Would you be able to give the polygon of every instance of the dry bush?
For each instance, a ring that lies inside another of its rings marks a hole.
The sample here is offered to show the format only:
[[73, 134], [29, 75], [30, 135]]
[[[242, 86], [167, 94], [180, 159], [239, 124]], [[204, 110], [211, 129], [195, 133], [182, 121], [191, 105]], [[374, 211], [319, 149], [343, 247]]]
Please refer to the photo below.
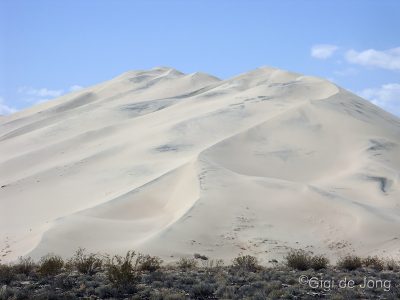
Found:
[[133, 251], [128, 251], [125, 257], [116, 255], [108, 259], [106, 263], [106, 271], [108, 278], [113, 285], [117, 287], [126, 289], [129, 288], [133, 288], [140, 280], [140, 276], [137, 269], [138, 261], [139, 260], [135, 259], [136, 253]]
[[79, 272], [85, 274], [92, 275], [99, 271], [101, 269], [102, 265], [102, 259], [96, 254], [92, 253], [86, 254], [84, 248], [79, 248], [76, 252], [75, 254], [67, 263], [68, 268], [72, 269], [76, 269]]
[[202, 267], [206, 269], [218, 269], [224, 266], [224, 264], [223, 260], [219, 259], [216, 260], [212, 259], [207, 259], [209, 260], [203, 260], [201, 263]]
[[15, 264], [14, 267], [16, 273], [20, 274], [24, 274], [28, 276], [28, 275], [32, 274], [32, 273], [37, 266], [36, 264], [31, 257], [19, 257], [18, 263]]
[[302, 250], [292, 250], [285, 256], [286, 264], [287, 266], [292, 269], [303, 270], [307, 270], [312, 267], [311, 266], [311, 256], [306, 251]]
[[12, 266], [3, 264], [0, 264], [0, 283], [9, 285], [15, 278], [15, 274]]
[[162, 259], [156, 256], [144, 255], [140, 254], [137, 259], [138, 261], [138, 269], [142, 271], [146, 271], [153, 272], [161, 268], [162, 263], [163, 261]]
[[198, 259], [206, 261], [208, 260], [208, 257], [207, 256], [196, 253], [194, 255], [195, 260], [196, 259]]
[[260, 266], [256, 257], [248, 255], [239, 255], [239, 256], [233, 259], [233, 267], [243, 271], [246, 271], [255, 272], [261, 269], [261, 266]]
[[151, 293], [150, 298], [150, 300], [183, 300], [187, 299], [187, 297], [183, 291], [176, 291], [164, 288], [162, 288], [159, 290], [157, 289]]
[[52, 254], [48, 254], [48, 255], [42, 257], [39, 262], [39, 268], [38, 270], [40, 274], [45, 276], [50, 275], [55, 275], [61, 272], [62, 269], [64, 265], [64, 261], [63, 260], [60, 256]]
[[303, 270], [307, 270], [311, 268], [317, 271], [317, 270], [326, 269], [329, 264], [329, 259], [322, 255], [313, 255], [303, 250], [292, 250], [287, 254], [285, 258], [287, 266], [292, 269]]
[[365, 267], [371, 268], [377, 271], [382, 271], [385, 267], [385, 262], [381, 259], [376, 256], [370, 257], [372, 256], [368, 256], [368, 257], [363, 259], [362, 262]]
[[199, 282], [201, 283], [197, 283], [191, 286], [191, 291], [190, 291], [193, 296], [194, 299], [208, 299], [213, 298], [214, 293], [216, 288], [214, 285], [207, 282]]
[[329, 265], [329, 259], [322, 255], [315, 255], [317, 256], [312, 256], [310, 259], [310, 267], [315, 270], [317, 271], [322, 269], [326, 269]]
[[190, 258], [182, 257], [177, 263], [178, 268], [180, 268], [182, 270], [186, 270], [193, 269], [197, 267], [197, 262], [194, 258]]
[[362, 267], [362, 260], [360, 257], [353, 255], [348, 255], [338, 259], [337, 265], [339, 268], [351, 271], [358, 269]]
[[399, 271], [400, 269], [400, 265], [396, 260], [392, 259], [387, 259], [385, 262], [385, 267], [387, 270], [394, 271]]

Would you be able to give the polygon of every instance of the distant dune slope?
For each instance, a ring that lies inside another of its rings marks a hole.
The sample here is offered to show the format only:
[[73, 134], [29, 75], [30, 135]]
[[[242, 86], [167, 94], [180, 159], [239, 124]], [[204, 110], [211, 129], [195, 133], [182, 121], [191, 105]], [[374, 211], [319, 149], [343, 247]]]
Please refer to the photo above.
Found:
[[265, 67], [225, 80], [202, 73], [185, 74], [170, 68], [161, 67], [145, 71], [127, 72], [109, 81], [67, 95], [0, 119], [0, 260], [9, 261], [23, 255], [40, 256], [49, 252], [71, 255], [79, 246], [92, 251], [119, 253], [133, 249], [171, 259], [196, 253], [228, 260], [240, 253], [255, 255], [263, 262], [280, 257], [292, 248], [303, 248], [335, 258], [346, 253], [400, 257], [400, 119], [325, 80]]

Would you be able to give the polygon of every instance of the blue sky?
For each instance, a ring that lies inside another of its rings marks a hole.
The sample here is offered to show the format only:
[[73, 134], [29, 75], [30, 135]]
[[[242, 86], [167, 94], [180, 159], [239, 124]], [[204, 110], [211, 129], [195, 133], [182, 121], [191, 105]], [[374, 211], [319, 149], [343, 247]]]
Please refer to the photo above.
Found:
[[65, 0], [0, 0], [0, 114], [6, 114], [61, 95], [70, 91], [108, 80], [128, 70], [151, 68], [157, 66], [170, 66], [184, 72], [204, 71], [224, 79], [260, 66], [267, 65], [311, 75], [324, 77], [370, 100], [400, 117], [400, 1], [337, 0], [255, 1], [183, 0], [179, 1]]

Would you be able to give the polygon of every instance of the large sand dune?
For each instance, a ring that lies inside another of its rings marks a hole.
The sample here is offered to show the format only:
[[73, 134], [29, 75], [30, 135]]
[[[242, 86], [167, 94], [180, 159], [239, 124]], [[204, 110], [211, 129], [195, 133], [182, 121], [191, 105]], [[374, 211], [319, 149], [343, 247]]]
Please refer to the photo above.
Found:
[[302, 248], [333, 257], [352, 252], [362, 255], [376, 254], [400, 258], [400, 119], [325, 80], [270, 68], [260, 68], [227, 80], [222, 80], [203, 73], [183, 74], [171, 68], [156, 68], [151, 70], [127, 72], [112, 80], [59, 98], [0, 119], [0, 259], [6, 262], [24, 254], [37, 257], [49, 252], [70, 256], [79, 246], [94, 251], [117, 253], [132, 249], [168, 258], [199, 253], [218, 258], [229, 259], [241, 253], [256, 255], [263, 261], [279, 257], [291, 248]]

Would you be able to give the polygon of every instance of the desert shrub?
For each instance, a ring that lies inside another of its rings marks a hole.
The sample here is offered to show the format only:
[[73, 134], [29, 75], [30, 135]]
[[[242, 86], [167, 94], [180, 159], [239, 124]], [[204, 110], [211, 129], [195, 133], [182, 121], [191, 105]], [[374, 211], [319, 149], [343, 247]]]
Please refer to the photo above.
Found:
[[166, 272], [163, 272], [165, 271], [161, 269], [157, 269], [157, 270], [149, 272], [148, 274], [143, 274], [142, 277], [142, 283], [143, 281], [147, 284], [152, 284], [155, 282], [163, 282], [166, 276]]
[[[3, 295], [2, 295], [0, 291], [0, 300], [5, 299], [12, 300], [10, 299], [21, 300], [29, 300], [31, 299], [29, 291], [27, 290], [16, 287], [9, 287], [8, 286], [6, 295]], [[7, 299], [7, 295], [8, 293], [8, 297]]]
[[242, 299], [253, 295], [257, 289], [253, 285], [247, 284], [243, 284], [236, 292], [237, 295]]
[[353, 255], [348, 255], [343, 257], [338, 260], [337, 265], [339, 268], [344, 269], [350, 271], [352, 271], [362, 267], [362, 260], [360, 257]]
[[24, 274], [28, 276], [29, 275], [33, 272], [36, 267], [36, 265], [32, 258], [30, 257], [19, 257], [19, 258], [18, 262], [14, 265], [15, 272], [19, 274]]
[[161, 268], [162, 262], [163, 262], [162, 259], [156, 256], [144, 255], [139, 255], [138, 258], [138, 269], [142, 271], [146, 271], [153, 272]]
[[309, 254], [303, 250], [292, 250], [285, 256], [286, 264], [287, 266], [292, 269], [303, 270], [308, 270], [311, 266], [311, 258], [310, 254]]
[[95, 289], [94, 293], [101, 299], [109, 299], [114, 297], [117, 293], [116, 288], [109, 284], [105, 285], [101, 285], [95, 288]]
[[138, 260], [135, 259], [136, 253], [133, 251], [128, 251], [125, 257], [116, 255], [111, 258], [109, 258], [106, 264], [106, 271], [108, 278], [113, 285], [117, 287], [132, 290], [134, 290], [135, 285], [139, 282], [140, 276], [137, 271]]
[[213, 259], [210, 259], [206, 260], [202, 260], [201, 263], [202, 267], [206, 269], [206, 271], [211, 271], [211, 270], [215, 271], [219, 270], [223, 267], [224, 263], [223, 260], [219, 259], [215, 260]]
[[317, 271], [318, 270], [325, 269], [327, 268], [329, 264], [329, 259], [322, 255], [317, 255], [315, 256], [310, 257], [310, 267], [315, 270]]
[[167, 294], [162, 298], [165, 300], [183, 300], [187, 299], [186, 295], [184, 294], [186, 293], [180, 292], [171, 292]]
[[255, 272], [261, 268], [256, 257], [249, 255], [241, 255], [233, 259], [233, 267], [241, 270], [246, 271]]
[[76, 269], [79, 272], [85, 274], [92, 275], [94, 274], [101, 269], [102, 263], [102, 261], [100, 257], [99, 258], [97, 254], [92, 253], [86, 254], [84, 248], [79, 248], [76, 252], [74, 256], [67, 262], [68, 267], [72, 269]]
[[253, 300], [263, 300], [267, 299], [267, 298], [264, 292], [259, 290], [255, 291], [255, 292], [251, 298]]
[[366, 267], [371, 268], [377, 271], [381, 271], [382, 270], [385, 268], [385, 262], [381, 259], [376, 256], [370, 257], [372, 256], [368, 256], [368, 257], [363, 259], [362, 262], [362, 264]]
[[64, 267], [64, 262], [62, 258], [59, 256], [51, 254], [44, 256], [40, 259], [39, 264], [39, 268], [38, 270], [40, 274], [45, 276], [50, 275], [55, 275], [61, 272], [63, 265]]
[[312, 255], [303, 250], [293, 250], [288, 253], [285, 258], [287, 266], [292, 269], [303, 270], [301, 271], [307, 270], [311, 268], [315, 270], [320, 270], [328, 267], [329, 261], [325, 256], [321, 255]]
[[187, 298], [184, 292], [171, 290], [167, 289], [160, 289], [162, 290], [158, 290], [152, 291], [152, 292], [149, 299], [152, 300], [183, 300], [187, 299]]
[[217, 299], [235, 299], [236, 297], [235, 298], [236, 287], [234, 286], [230, 286], [223, 284], [224, 285], [219, 285], [219, 286], [216, 291], [215, 294], [217, 297]]
[[271, 299], [278, 299], [282, 298], [282, 297], [284, 293], [284, 291], [280, 289], [275, 289], [277, 290], [273, 290], [268, 294], [268, 298]]
[[208, 257], [207, 256], [196, 253], [194, 255], [195, 260], [196, 259], [198, 259], [207, 261], [208, 259]]
[[193, 295], [195, 299], [206, 299], [213, 295], [215, 290], [216, 289], [214, 285], [206, 282], [203, 282], [195, 284], [191, 287], [192, 296]]
[[181, 257], [177, 264], [178, 268], [183, 269], [181, 270], [185, 270], [194, 269], [197, 265], [197, 261], [193, 258], [191, 258]]
[[56, 276], [54, 276], [52, 284], [57, 288], [59, 288], [65, 290], [70, 290], [75, 286], [78, 284], [76, 283], [80, 280], [77, 280], [77, 277], [71, 276], [70, 275], [70, 274], [64, 272]]
[[15, 274], [12, 266], [3, 264], [0, 264], [0, 283], [6, 284], [10, 284], [15, 278]]
[[394, 271], [398, 271], [400, 269], [400, 265], [399, 264], [396, 260], [392, 259], [387, 259], [385, 262], [385, 267], [387, 270]]
[[269, 281], [265, 281], [265, 284], [263, 288], [264, 293], [267, 295], [272, 292], [272, 291], [281, 289], [282, 287], [282, 282], [278, 280], [267, 280]]
[[339, 294], [332, 294], [330, 299], [333, 300], [343, 300], [345, 299], [343, 295]]
[[4, 285], [0, 287], [0, 300], [16, 299], [15, 295], [16, 289], [6, 285]]

